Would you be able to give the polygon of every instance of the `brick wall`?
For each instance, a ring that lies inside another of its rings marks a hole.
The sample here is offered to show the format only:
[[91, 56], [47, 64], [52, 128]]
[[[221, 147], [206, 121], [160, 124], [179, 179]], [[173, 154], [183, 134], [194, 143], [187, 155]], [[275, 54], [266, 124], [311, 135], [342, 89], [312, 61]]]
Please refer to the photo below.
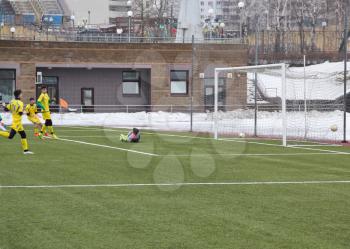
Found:
[[[37, 65], [51, 65], [69, 67], [74, 68], [77, 64], [89, 67], [104, 67], [108, 68], [112, 66], [115, 68], [142, 68], [146, 67], [151, 69], [151, 85], [150, 104], [155, 105], [186, 105], [190, 103], [190, 96], [180, 97], [174, 97], [170, 95], [170, 70], [175, 69], [185, 69], [190, 70], [190, 77], [192, 73], [192, 59], [193, 61], [193, 81], [194, 105], [204, 105], [204, 85], [203, 80], [199, 78], [199, 73], [205, 73], [206, 77], [213, 77], [213, 69], [216, 67], [223, 67], [247, 65], [248, 61], [248, 51], [246, 45], [214, 44], [195, 44], [194, 59], [192, 56], [192, 44], [118, 44], [84, 43], [46, 42], [20, 41], [0, 41], [0, 68], [8, 64], [17, 64], [20, 69], [17, 73], [17, 87], [23, 89], [26, 98], [35, 94], [35, 77]], [[242, 82], [233, 80], [230, 84], [234, 88], [238, 87], [243, 89], [247, 87]], [[227, 94], [231, 94], [230, 90]]]

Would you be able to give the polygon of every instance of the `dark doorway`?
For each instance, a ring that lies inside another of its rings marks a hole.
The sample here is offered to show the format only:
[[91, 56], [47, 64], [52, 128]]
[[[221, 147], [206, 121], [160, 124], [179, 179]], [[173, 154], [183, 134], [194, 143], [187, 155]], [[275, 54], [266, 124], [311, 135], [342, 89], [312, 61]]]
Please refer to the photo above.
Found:
[[83, 112], [94, 112], [94, 88], [82, 88], [81, 91], [81, 103]]
[[50, 98], [50, 105], [51, 105], [50, 109], [52, 112], [56, 112], [59, 111], [59, 78], [54, 76], [43, 76], [43, 84], [37, 84], [36, 87], [36, 92], [37, 98], [40, 96], [41, 92], [41, 88], [44, 86], [46, 86], [48, 91], [48, 94]]
[[[215, 89], [214, 86], [205, 86], [205, 106], [206, 110], [214, 111], [215, 100], [215, 96], [214, 93]], [[219, 99], [218, 103], [219, 107], [219, 110], [225, 110], [225, 104], [226, 104], [225, 100], [226, 96], [225, 87], [223, 86], [219, 86], [219, 94], [218, 99]]]

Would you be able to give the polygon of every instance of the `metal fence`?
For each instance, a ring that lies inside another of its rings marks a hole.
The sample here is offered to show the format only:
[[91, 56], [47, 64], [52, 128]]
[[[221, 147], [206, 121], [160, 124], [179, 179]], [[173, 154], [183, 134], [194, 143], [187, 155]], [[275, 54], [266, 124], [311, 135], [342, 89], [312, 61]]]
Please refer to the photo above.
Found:
[[[0, 38], [2, 40], [14, 40], [37, 41], [44, 41], [67, 42], [82, 42], [105, 43], [192, 43], [192, 39], [179, 39], [172, 37], [136, 37], [120, 36], [116, 34], [105, 33], [103, 34], [86, 34], [68, 33], [64, 34], [60, 33], [48, 32], [47, 33], [43, 32], [37, 33], [36, 32], [30, 35], [19, 35], [15, 34], [9, 35], [1, 35]], [[200, 44], [241, 44], [241, 40], [236, 38], [206, 38], [204, 39], [195, 39], [193, 43]]]
[[309, 55], [310, 62], [315, 63], [320, 63], [327, 60], [333, 61], [342, 60], [342, 55], [338, 52], [342, 50], [343, 42], [343, 31], [327, 30], [313, 32], [309, 31], [288, 31], [284, 32], [270, 31], [261, 31], [257, 33], [253, 32], [246, 37], [246, 41], [249, 46], [249, 55], [252, 63], [255, 63], [255, 56], [258, 51], [258, 58], [261, 63], [276, 63], [283, 61], [294, 64], [302, 64], [302, 58], [305, 54]]
[[[204, 113], [213, 112], [215, 106], [209, 105], [195, 105], [191, 107], [190, 105], [95, 105], [91, 106], [77, 105], [70, 105], [68, 109], [62, 108], [56, 105], [51, 107], [52, 112], [67, 113], [126, 113], [149, 112], [157, 112], [180, 113]], [[307, 101], [307, 111], [329, 112], [336, 111], [343, 111], [344, 107], [343, 103], [332, 101]], [[241, 111], [248, 110], [255, 110], [255, 104], [237, 104], [235, 105], [220, 105], [218, 109], [222, 112], [227, 112], [241, 110]], [[275, 112], [281, 111], [281, 104], [279, 103], [274, 104], [268, 103], [259, 103], [256, 107], [258, 111], [265, 112]], [[287, 111], [292, 112], [304, 112], [304, 107], [305, 103], [303, 100], [297, 101], [293, 101], [287, 100]], [[350, 112], [350, 103], [347, 110]]]
[[[57, 106], [52, 108], [54, 121], [56, 125], [70, 125], [116, 127], [132, 127], [137, 126], [141, 128], [158, 129], [174, 131], [213, 132], [214, 122], [215, 118], [212, 106], [195, 105], [192, 109], [189, 105], [99, 105], [93, 106], [71, 105], [68, 109], [64, 109]], [[333, 103], [325, 104], [308, 102], [306, 113], [302, 101], [296, 101], [287, 103], [287, 119], [288, 139], [295, 139], [339, 142], [343, 140], [343, 136], [344, 128], [343, 105], [339, 103]], [[259, 103], [256, 107], [252, 104], [236, 105], [222, 105], [219, 109], [217, 126], [221, 136], [226, 136], [231, 137], [243, 133], [248, 137], [257, 136], [263, 138], [282, 138], [282, 122], [283, 114], [281, 108], [281, 104], [271, 104]], [[4, 116], [5, 124], [10, 125], [10, 113]], [[24, 117], [25, 124], [31, 123]], [[350, 134], [350, 130], [345, 130], [348, 136]]]

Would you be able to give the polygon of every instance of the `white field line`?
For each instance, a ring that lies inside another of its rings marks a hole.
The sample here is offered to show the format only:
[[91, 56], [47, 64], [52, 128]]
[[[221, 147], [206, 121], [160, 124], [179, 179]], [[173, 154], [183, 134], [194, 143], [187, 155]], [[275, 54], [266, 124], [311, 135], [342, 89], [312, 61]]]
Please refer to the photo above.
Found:
[[218, 182], [188, 183], [155, 183], [133, 184], [102, 184], [80, 185], [11, 185], [5, 186], [7, 185], [0, 186], [0, 189], [51, 189], [74, 188], [119, 188], [142, 187], [175, 187], [198, 186], [204, 187], [207, 186], [245, 186], [268, 185], [323, 185], [327, 184], [331, 185], [338, 184], [350, 184], [350, 180], [341, 180], [337, 181], [336, 180], [332, 181], [281, 181], [271, 182], [273, 181], [265, 182], [261, 181], [249, 182]]
[[66, 139], [64, 139], [60, 138], [56, 140], [62, 141], [74, 143], [80, 144], [87, 145], [104, 148], [112, 149], [122, 151], [129, 152], [137, 154], [139, 154], [143, 155], [156, 157], [160, 155], [144, 152], [133, 150], [117, 147], [116, 147], [105, 145], [98, 144], [85, 142], [81, 141]]
[[[82, 135], [82, 136], [77, 135], [76, 137], [76, 135], [68, 136], [61, 136], [60, 134], [60, 138], [106, 138], [106, 136], [86, 136]], [[120, 137], [116, 136], [114, 137], [118, 138]]]
[[289, 145], [289, 147], [342, 147], [341, 145], [331, 144], [332, 145], [322, 144], [312, 144], [308, 145], [307, 144], [303, 145]]
[[[80, 132], [86, 130], [104, 130], [118, 132], [124, 132], [129, 129], [127, 128], [115, 128], [111, 127], [107, 128], [95, 128], [91, 127], [73, 126], [59, 126], [59, 128], [69, 127], [70, 128], [80, 131]], [[329, 144], [324, 142], [310, 141], [293, 140], [289, 140], [287, 141], [301, 143], [307, 145], [299, 145], [302, 146], [308, 146], [307, 143], [316, 145], [322, 145], [326, 147], [334, 147], [332, 146], [338, 147], [342, 147], [341, 145], [337, 144]], [[250, 137], [246, 138], [227, 138], [227, 140], [238, 141], [242, 140], [247, 141], [252, 140], [256, 140], [256, 138], [253, 138]], [[273, 138], [268, 138], [265, 140], [277, 141], [281, 141], [281, 139]], [[163, 133], [149, 132], [141, 132], [144, 134], [161, 134]], [[75, 131], [73, 130], [68, 130], [64, 129], [63, 132], [68, 131]], [[165, 135], [172, 135], [170, 134], [162, 134]], [[209, 139], [214, 139], [212, 138], [206, 138]], [[78, 130], [81, 129], [83, 130]], [[149, 130], [151, 129], [146, 129]]]
[[[301, 156], [322, 155], [348, 155], [343, 153], [325, 152], [321, 152], [319, 153], [289, 153], [277, 154], [279, 153], [271, 154], [267, 153], [253, 154], [226, 153], [196, 154], [168, 155], [152, 154], [153, 156], [168, 157], [201, 157], [209, 155], [216, 156], [225, 156], [230, 157], [230, 156], [234, 157], [239, 156], [250, 157], [254, 157], [275, 156]], [[106, 136], [104, 136], [60, 136], [60, 138], [102, 138]], [[58, 140], [74, 142], [88, 145], [92, 145], [97, 146], [96, 144], [93, 144], [85, 142], [66, 139], [60, 139]], [[101, 145], [97, 145], [100, 147], [114, 148], [116, 149], [119, 147], [113, 147]], [[138, 152], [131, 150], [129, 152], [140, 153], [144, 154], [144, 152]]]
[[[200, 137], [181, 135], [170, 134], [158, 133], [142, 132], [142, 134], [154, 135], [171, 137], [186, 138], [196, 139], [207, 140], [215, 140], [214, 138]], [[237, 143], [243, 143], [261, 145], [267, 146], [284, 148], [284, 146], [282, 145], [274, 144], [259, 142], [241, 140], [223, 139], [218, 139], [218, 141], [225, 141]], [[321, 149], [313, 148], [300, 147], [290, 146], [286, 147], [288, 148], [302, 150], [306, 150], [322, 152], [333, 153], [339, 154], [350, 155], [350, 153], [330, 150]], [[82, 129], [99, 131], [103, 130], [108, 131], [119, 131], [116, 129], [94, 128], [81, 127], [77, 127], [77, 129]], [[69, 127], [72, 128], [76, 128], [74, 127]]]
[[288, 148], [297, 149], [312, 151], [324, 152], [327, 153], [327, 152], [329, 153], [333, 153], [343, 155], [350, 155], [350, 153], [346, 152], [339, 151], [329, 150], [315, 148], [299, 147], [292, 147], [288, 146]]
[[73, 129], [59, 129], [64, 127], [60, 127], [56, 128], [55, 126], [55, 129], [56, 133], [72, 132], [86, 132], [86, 129], [81, 128], [77, 129], [79, 128], [68, 127]]
[[[88, 136], [90, 135], [83, 136], [85, 135], [67, 135], [63, 136], [60, 136], [60, 138], [104, 138], [107, 136], [100, 135], [92, 136], [94, 135]], [[340, 145], [335, 145], [317, 144], [311, 144], [309, 145], [291, 145], [288, 147], [343, 147]], [[229, 139], [223, 141], [243, 142], [245, 140], [241, 139], [239, 140]], [[156, 133], [142, 133], [144, 134], [151, 135], [149, 134], [155, 135], [155, 134], [159, 135]], [[116, 134], [115, 137], [118, 137]]]
[[267, 157], [274, 156], [278, 157], [287, 156], [306, 156], [325, 155], [346, 155], [348, 154], [344, 154], [328, 152], [313, 153], [309, 152], [311, 153], [295, 153], [271, 154], [265, 153], [267, 154], [238, 154], [240, 153], [234, 154], [228, 154], [230, 153], [224, 154], [217, 153], [209, 154], [192, 154], [168, 155], [161, 155], [161, 157], [205, 157], [209, 155], [212, 156], [224, 156], [231, 157], [229, 156], [236, 157]]
[[[169, 137], [186, 138], [204, 140], [210, 140], [215, 141], [215, 139], [214, 138], [204, 137], [197, 137], [184, 135], [168, 134], [164, 133], [146, 132], [142, 132], [142, 134], [151, 135], [155, 135]], [[259, 142], [255, 142], [242, 140], [226, 139], [218, 139], [218, 141], [224, 141], [240, 143], [246, 143], [262, 145], [270, 146], [275, 147], [283, 147], [282, 145], [265, 143]], [[122, 130], [110, 128], [96, 128], [80, 127], [76, 127], [77, 129], [81, 129], [99, 131], [108, 131], [119, 132], [123, 132]], [[72, 128], [76, 128], [74, 127], [69, 127]]]

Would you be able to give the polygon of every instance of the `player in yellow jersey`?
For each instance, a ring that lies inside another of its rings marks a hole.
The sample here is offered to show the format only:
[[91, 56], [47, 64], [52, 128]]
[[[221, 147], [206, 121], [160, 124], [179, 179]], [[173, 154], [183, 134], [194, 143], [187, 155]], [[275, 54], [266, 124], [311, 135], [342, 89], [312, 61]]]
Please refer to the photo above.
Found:
[[42, 115], [44, 120], [45, 120], [45, 123], [42, 128], [40, 133], [42, 135], [46, 133], [46, 128], [49, 131], [52, 137], [52, 138], [57, 139], [57, 137], [54, 133], [50, 110], [50, 98], [48, 94], [47, 93], [47, 87], [45, 86], [44, 85], [41, 89], [41, 94], [37, 102], [37, 106], [41, 108]]
[[36, 103], [34, 98], [30, 98], [30, 104], [27, 105], [25, 109], [27, 116], [28, 120], [34, 124], [34, 135], [37, 137], [42, 138], [42, 134], [38, 131], [41, 131], [42, 127], [41, 121], [37, 115], [38, 111]]
[[7, 111], [11, 112], [12, 116], [12, 122], [11, 129], [10, 133], [6, 131], [0, 131], [0, 136], [10, 139], [13, 139], [17, 132], [18, 133], [19, 133], [21, 137], [21, 141], [22, 147], [23, 150], [25, 155], [29, 154], [33, 154], [30, 150], [29, 152], [28, 144], [25, 131], [24, 130], [22, 122], [22, 118], [24, 109], [24, 105], [22, 101], [21, 102], [22, 95], [22, 91], [17, 89], [14, 93], [15, 99], [12, 100], [8, 105], [4, 104], [3, 104], [5, 111]]

